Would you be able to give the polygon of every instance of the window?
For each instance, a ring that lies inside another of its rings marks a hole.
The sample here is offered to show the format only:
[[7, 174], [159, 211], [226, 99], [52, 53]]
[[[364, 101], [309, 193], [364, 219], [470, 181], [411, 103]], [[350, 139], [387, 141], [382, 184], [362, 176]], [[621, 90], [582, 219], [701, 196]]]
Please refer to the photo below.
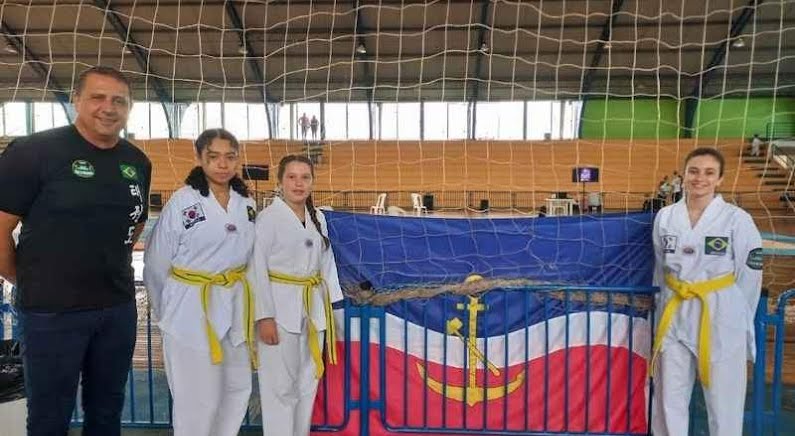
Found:
[[142, 102], [135, 102], [128, 118], [127, 127], [127, 132], [133, 134], [136, 139], [168, 138], [169, 134], [168, 121], [162, 104], [158, 103]]
[[34, 132], [38, 132], [52, 128], [54, 123], [53, 107], [52, 103], [42, 102], [33, 102]]
[[269, 137], [269, 130], [267, 114], [265, 104], [248, 104], [248, 139], [265, 139]]
[[448, 125], [449, 121], [448, 114], [448, 104], [443, 102], [425, 102], [423, 110], [424, 117], [424, 121], [423, 125], [424, 129], [423, 136], [425, 140], [444, 140], [448, 139]]
[[10, 102], [3, 105], [5, 122], [4, 125], [5, 129], [4, 134], [6, 136], [24, 136], [28, 134], [27, 122], [26, 118], [27, 114], [26, 102]]
[[549, 134], [551, 139], [557, 140], [562, 139], [573, 139], [577, 137], [579, 128], [579, 120], [582, 103], [581, 101], [529, 101], [527, 104], [527, 139], [532, 140], [545, 139], [545, 134]]
[[202, 131], [209, 128], [216, 128], [223, 127], [222, 111], [222, 107], [220, 102], [205, 102], [204, 105], [204, 122], [202, 127]]
[[370, 118], [368, 103], [348, 103], [347, 108], [347, 139], [370, 139]]
[[476, 123], [476, 138], [481, 139], [497, 139], [504, 140], [523, 139], [523, 112], [524, 114], [523, 102], [478, 102], [476, 105], [477, 116]]
[[169, 138], [169, 129], [168, 122], [165, 111], [162, 104], [158, 103], [149, 103], [150, 113], [150, 138]]
[[467, 109], [468, 103], [426, 102], [423, 112], [425, 117], [424, 122], [424, 139], [431, 140], [462, 139], [467, 137], [468, 114]]
[[291, 117], [292, 113], [290, 104], [280, 104], [279, 107], [277, 116], [278, 132], [278, 138], [290, 139], [294, 136], [293, 133], [297, 130]]
[[325, 128], [325, 135], [326, 139], [337, 140], [348, 139], [348, 129], [349, 125], [348, 118], [348, 104], [344, 103], [329, 103], [324, 106]]
[[150, 124], [149, 113], [149, 104], [145, 102], [135, 102], [129, 115], [127, 125], [127, 131], [137, 139], [150, 139], [150, 135], [149, 122]]
[[529, 101], [527, 104], [527, 135], [526, 139], [531, 140], [540, 140], [545, 139], [545, 134], [553, 135], [554, 130], [552, 117], [553, 101]]
[[249, 139], [249, 130], [248, 107], [247, 103], [224, 103], [223, 120], [223, 127], [230, 132], [239, 140]]
[[[316, 102], [305, 102], [301, 103], [293, 103], [294, 111], [294, 118], [293, 118], [295, 125], [295, 139], [301, 139], [301, 129], [299, 125], [300, 119], [305, 113], [308, 120], [311, 120], [313, 116], [320, 120], [320, 103]], [[311, 131], [308, 127], [306, 134], [307, 138], [311, 138]], [[320, 137], [320, 133], [318, 130], [318, 137]], [[319, 126], [321, 130], [324, 126]]]
[[420, 139], [419, 129], [420, 125], [419, 121], [420, 113], [420, 103], [383, 103], [381, 106], [381, 115], [380, 120], [381, 124], [380, 139], [396, 139], [413, 140]]
[[184, 110], [180, 124], [180, 130], [179, 137], [192, 139], [197, 137], [203, 129], [201, 125], [201, 112], [202, 103], [192, 103]]

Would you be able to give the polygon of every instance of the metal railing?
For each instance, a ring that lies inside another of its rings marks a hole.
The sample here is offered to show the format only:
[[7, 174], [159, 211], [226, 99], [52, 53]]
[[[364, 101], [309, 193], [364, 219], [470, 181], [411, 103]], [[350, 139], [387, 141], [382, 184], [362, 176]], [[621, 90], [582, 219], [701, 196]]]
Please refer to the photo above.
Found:
[[[768, 293], [764, 289], [760, 300], [755, 320], [756, 334], [756, 361], [753, 372], [753, 388], [751, 396], [751, 404], [746, 404], [746, 408], [750, 407], [750, 411], [746, 413], [746, 421], [750, 421], [752, 434], [756, 436], [770, 434], [776, 436], [780, 434], [786, 434], [781, 421], [782, 413], [784, 351], [786, 335], [786, 310], [795, 300], [795, 289], [791, 289], [779, 295], [773, 311], [768, 311]], [[768, 360], [768, 333], [772, 333], [773, 339], [772, 368], [767, 366]], [[767, 389], [768, 381], [767, 373], [769, 369], [771, 374], [769, 379], [770, 389]]]
[[[431, 212], [444, 213], [462, 212], [475, 215], [486, 212], [508, 212], [520, 215], [535, 214], [543, 211], [549, 198], [554, 197], [560, 193], [549, 191], [506, 191], [460, 190], [458, 191], [439, 191], [421, 192], [432, 204], [426, 204]], [[417, 191], [399, 190], [376, 190], [338, 191], [318, 190], [313, 193], [315, 206], [330, 206], [336, 210], [360, 212], [368, 212], [380, 193], [387, 193], [386, 206], [398, 206], [410, 214], [412, 210], [411, 194]], [[622, 212], [643, 210], [644, 203], [652, 198], [649, 193], [635, 192], [600, 192], [602, 212]], [[753, 199], [761, 196], [770, 201], [777, 201], [780, 193], [752, 191], [750, 192], [734, 192], [723, 195], [726, 199], [744, 207], [753, 207], [757, 202], [742, 202], [743, 197]], [[578, 209], [587, 210], [587, 193], [569, 191], [566, 196], [575, 200]], [[253, 194], [260, 209], [268, 204], [273, 196], [273, 191], [258, 191]], [[160, 199], [160, 205], [152, 208], [157, 209], [166, 203], [174, 191], [163, 190], [151, 192]]]
[[[631, 435], [647, 434], [651, 407], [646, 395], [650, 393], [646, 370], [654, 323], [650, 310], [654, 288], [629, 288], [534, 286], [519, 290], [493, 290], [474, 296], [442, 295], [414, 304], [404, 300], [385, 307], [355, 305], [347, 300], [336, 318], [342, 329], [340, 364], [328, 366], [327, 376], [321, 381], [313, 423], [314, 431], [335, 432], [355, 427], [358, 434], [367, 435], [371, 427], [370, 414], [377, 414], [376, 424], [391, 432], [514, 435], [540, 435], [569, 433]], [[746, 403], [746, 430], [755, 436], [787, 434], [782, 423], [783, 371], [787, 308], [794, 304], [794, 288], [780, 295], [773, 310], [769, 310], [767, 292], [763, 292], [755, 318], [757, 358], [749, 384], [750, 398]], [[159, 333], [149, 318], [144, 299], [139, 322], [139, 340], [129, 378], [123, 420], [124, 427], [162, 428], [171, 426], [171, 403], [159, 348]], [[261, 424], [256, 390], [243, 428], [258, 428]], [[75, 426], [81, 422], [81, 411], [75, 411]], [[429, 327], [434, 319], [443, 329]], [[520, 316], [509, 315], [519, 307]]]

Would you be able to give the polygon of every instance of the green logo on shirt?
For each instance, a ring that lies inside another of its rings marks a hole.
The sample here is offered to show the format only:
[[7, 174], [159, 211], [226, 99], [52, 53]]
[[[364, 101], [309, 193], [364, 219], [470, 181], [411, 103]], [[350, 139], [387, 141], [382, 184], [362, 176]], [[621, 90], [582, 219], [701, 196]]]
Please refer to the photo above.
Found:
[[122, 176], [127, 179], [136, 181], [138, 180], [137, 171], [135, 167], [130, 165], [124, 164], [120, 164], [120, 168]]
[[77, 176], [83, 178], [90, 178], [94, 176], [95, 172], [94, 168], [90, 162], [83, 160], [75, 160], [72, 164], [72, 172]]
[[750, 269], [757, 270], [763, 270], [763, 252], [762, 248], [755, 248], [749, 252], [747, 257], [746, 264]]

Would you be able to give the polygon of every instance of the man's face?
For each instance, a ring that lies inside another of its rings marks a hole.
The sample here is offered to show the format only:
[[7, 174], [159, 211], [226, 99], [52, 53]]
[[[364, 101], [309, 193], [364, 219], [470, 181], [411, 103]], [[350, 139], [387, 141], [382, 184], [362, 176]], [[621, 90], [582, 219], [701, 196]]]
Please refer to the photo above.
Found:
[[126, 124], [129, 115], [131, 103], [129, 96], [129, 90], [125, 84], [109, 76], [97, 74], [91, 74], [86, 77], [85, 84], [80, 94], [75, 96], [74, 104], [78, 117], [76, 121], [84, 132], [99, 139], [108, 141], [117, 138], [119, 134]]

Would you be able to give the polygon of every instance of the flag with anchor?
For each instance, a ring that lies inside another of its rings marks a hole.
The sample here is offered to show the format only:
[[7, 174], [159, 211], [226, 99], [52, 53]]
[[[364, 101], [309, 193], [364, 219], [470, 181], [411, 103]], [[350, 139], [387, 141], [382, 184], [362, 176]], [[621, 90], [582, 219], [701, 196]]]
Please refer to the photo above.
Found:
[[[533, 284], [588, 285], [608, 287], [647, 287], [651, 282], [653, 255], [650, 242], [651, 223], [649, 215], [606, 216], [590, 219], [405, 219], [330, 212], [327, 216], [341, 282], [350, 296], [367, 284], [369, 293], [389, 294], [369, 332], [369, 343], [362, 343], [362, 328], [350, 328], [351, 349], [370, 348], [370, 392], [382, 409], [370, 429], [371, 436], [406, 432], [480, 434], [491, 432], [580, 432], [645, 434], [647, 427], [648, 363], [651, 335], [649, 319], [650, 299], [632, 295], [567, 290], [553, 286], [536, 289]], [[321, 390], [343, 385], [344, 370], [332, 370]], [[355, 358], [350, 362], [353, 391], [358, 388], [361, 362]], [[342, 401], [324, 400], [321, 394], [315, 412], [341, 407]]]

